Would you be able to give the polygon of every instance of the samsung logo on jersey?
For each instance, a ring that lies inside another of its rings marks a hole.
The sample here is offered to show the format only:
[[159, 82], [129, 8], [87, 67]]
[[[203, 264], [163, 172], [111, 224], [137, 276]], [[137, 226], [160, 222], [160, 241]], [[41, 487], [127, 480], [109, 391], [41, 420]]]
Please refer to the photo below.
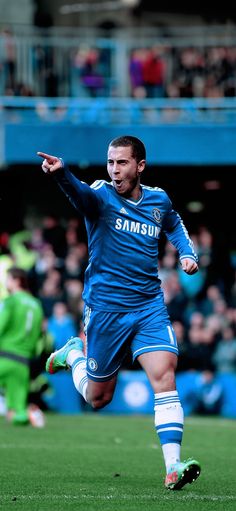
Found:
[[159, 227], [144, 223], [137, 222], [128, 220], [127, 219], [117, 218], [116, 220], [115, 227], [118, 231], [119, 230], [136, 233], [143, 235], [147, 235], [151, 237], [158, 238], [159, 232], [160, 234], [160, 229]]

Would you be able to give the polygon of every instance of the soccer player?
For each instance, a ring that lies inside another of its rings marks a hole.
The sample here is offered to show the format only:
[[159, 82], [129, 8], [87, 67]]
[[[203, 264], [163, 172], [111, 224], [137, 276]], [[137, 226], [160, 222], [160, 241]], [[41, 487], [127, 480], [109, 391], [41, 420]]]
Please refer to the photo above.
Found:
[[20, 268], [16, 267], [11, 267], [7, 273], [7, 279], [6, 283], [9, 294], [0, 304], [0, 388], [3, 388], [6, 397], [7, 415], [9, 420], [15, 424], [23, 424], [29, 422], [28, 399], [30, 380], [30, 361], [34, 357], [37, 346], [41, 336], [41, 332], [43, 316], [43, 311], [40, 303], [36, 298], [32, 296], [29, 290], [27, 276], [26, 272]]
[[158, 275], [158, 240], [162, 229], [178, 251], [183, 271], [191, 275], [198, 270], [197, 257], [187, 231], [180, 217], [173, 209], [169, 197], [162, 189], [141, 185], [140, 178], [145, 168], [146, 150], [141, 140], [132, 136], [122, 136], [111, 141], [108, 148], [107, 170], [112, 182], [97, 181], [90, 187], [75, 177], [61, 159], [41, 152], [36, 153], [43, 158], [42, 169], [53, 176], [60, 187], [80, 214], [84, 216], [88, 235], [89, 263], [86, 271], [83, 298], [85, 303], [84, 322], [87, 335], [87, 358], [83, 353], [82, 341], [78, 338], [72, 338], [59, 350], [51, 354], [46, 363], [46, 368], [49, 374], [70, 366], [75, 387], [94, 408], [101, 408], [111, 401], [117, 380], [117, 374], [128, 347], [145, 371], [154, 391], [155, 401], [155, 425], [162, 447], [166, 468], [165, 486], [169, 489], [180, 489], [187, 483], [191, 483], [200, 475], [200, 465], [195, 459], [180, 462], [180, 449], [183, 431], [184, 416], [175, 382], [178, 349], [176, 339], [163, 298], [163, 293]]

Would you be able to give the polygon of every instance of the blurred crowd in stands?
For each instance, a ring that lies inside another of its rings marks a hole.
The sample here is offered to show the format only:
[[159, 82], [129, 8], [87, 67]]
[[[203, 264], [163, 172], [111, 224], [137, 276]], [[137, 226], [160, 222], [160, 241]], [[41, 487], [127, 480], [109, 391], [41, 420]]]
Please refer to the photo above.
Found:
[[[199, 258], [199, 272], [190, 277], [181, 270], [175, 248], [163, 239], [159, 263], [159, 274], [170, 316], [177, 335], [180, 352], [178, 371], [202, 371], [210, 378], [216, 372], [236, 373], [236, 265], [233, 257], [228, 258], [228, 268], [225, 267], [226, 261], [225, 254], [216, 254], [213, 234], [204, 226], [200, 226], [198, 231], [192, 235]], [[10, 234], [2, 231], [0, 239], [0, 272], [1, 278], [0, 298], [4, 297], [5, 290], [4, 281], [6, 269], [14, 263], [28, 271], [32, 292], [41, 299], [45, 315], [47, 330], [52, 335], [54, 348], [59, 349], [70, 336], [79, 334], [83, 336], [83, 304], [82, 295], [84, 272], [87, 265], [87, 245], [83, 222], [76, 218], [71, 218], [63, 221], [49, 214], [26, 230]], [[123, 366], [131, 368], [129, 356]], [[134, 369], [138, 367], [136, 362]]]
[[[119, 90], [120, 81], [118, 61], [116, 54], [119, 47], [109, 45], [101, 47], [97, 46], [82, 46], [76, 47], [73, 39], [63, 47], [58, 47], [56, 42], [44, 39], [36, 44], [32, 41], [27, 47], [27, 51], [19, 50], [20, 46], [19, 41], [9, 29], [1, 30], [0, 39], [0, 95], [13, 96], [31, 96], [54, 97], [62, 96], [95, 98], [102, 97], [118, 97], [125, 94]], [[236, 47], [232, 45], [207, 46], [202, 44], [198, 46], [177, 46], [171, 45], [165, 46], [164, 42], [157, 45], [140, 47], [131, 49], [127, 46], [126, 57], [126, 68], [127, 76], [123, 81], [127, 83], [126, 96], [138, 98], [155, 98], [234, 97], [236, 90]], [[122, 76], [124, 68], [120, 70]]]
[[169, 98], [220, 97], [231, 97], [235, 95], [236, 87], [235, 77], [236, 63], [236, 48], [232, 47], [210, 47], [164, 48], [159, 46], [151, 48], [134, 50], [131, 55], [129, 72], [132, 86], [132, 95], [135, 97], [165, 97]]

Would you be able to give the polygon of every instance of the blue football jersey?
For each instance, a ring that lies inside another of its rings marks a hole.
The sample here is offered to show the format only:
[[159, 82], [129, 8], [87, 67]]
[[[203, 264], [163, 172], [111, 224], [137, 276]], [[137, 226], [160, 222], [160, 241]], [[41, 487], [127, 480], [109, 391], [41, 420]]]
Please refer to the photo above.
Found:
[[177, 248], [180, 258], [186, 257], [198, 260], [191, 240], [179, 214], [173, 210], [171, 201], [164, 190], [141, 185], [142, 194], [138, 201], [124, 198], [118, 194], [111, 183], [104, 181], [97, 181], [90, 186], [77, 179], [66, 166], [55, 173], [55, 179], [76, 209], [84, 216], [88, 237], [89, 264], [86, 270], [83, 297], [86, 304], [90, 307], [103, 310], [111, 311], [142, 310], [155, 305], [161, 292], [161, 283], [158, 277], [158, 241], [162, 229], [169, 240]]

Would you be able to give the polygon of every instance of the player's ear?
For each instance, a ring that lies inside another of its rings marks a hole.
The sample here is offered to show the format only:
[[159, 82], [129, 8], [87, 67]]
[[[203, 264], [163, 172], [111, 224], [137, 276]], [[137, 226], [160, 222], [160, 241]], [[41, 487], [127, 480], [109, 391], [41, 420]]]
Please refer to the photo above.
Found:
[[143, 172], [143, 171], [145, 168], [146, 162], [145, 160], [141, 160], [138, 164], [138, 171], [139, 173]]

